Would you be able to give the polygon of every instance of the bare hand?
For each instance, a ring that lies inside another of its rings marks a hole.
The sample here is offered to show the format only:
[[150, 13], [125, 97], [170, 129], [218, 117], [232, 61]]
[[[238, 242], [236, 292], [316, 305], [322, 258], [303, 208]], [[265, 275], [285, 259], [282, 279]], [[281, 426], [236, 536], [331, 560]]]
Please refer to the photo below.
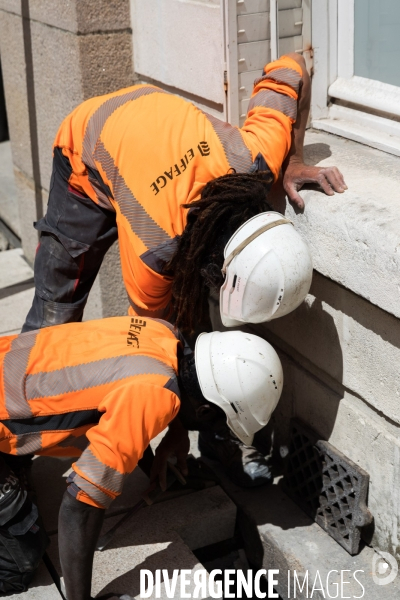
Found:
[[348, 189], [345, 183], [343, 176], [337, 167], [319, 167], [309, 166], [302, 163], [293, 162], [286, 167], [283, 178], [283, 187], [290, 201], [300, 209], [304, 209], [304, 201], [298, 193], [302, 186], [307, 183], [318, 184], [327, 195], [332, 196], [335, 192], [342, 193]]
[[190, 444], [188, 432], [176, 418], [170, 425], [168, 431], [157, 448], [155, 454], [150, 476], [150, 482], [153, 483], [159, 478], [160, 486], [163, 491], [166, 491], [167, 463], [168, 459], [174, 455], [177, 459], [177, 467], [183, 475], [187, 475], [188, 471], [186, 459], [188, 455]]

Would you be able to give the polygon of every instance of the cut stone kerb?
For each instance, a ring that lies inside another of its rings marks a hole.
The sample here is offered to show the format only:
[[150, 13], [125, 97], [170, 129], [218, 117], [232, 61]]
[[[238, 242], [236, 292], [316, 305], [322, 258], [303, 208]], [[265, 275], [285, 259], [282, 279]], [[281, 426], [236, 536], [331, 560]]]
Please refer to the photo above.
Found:
[[361, 538], [361, 529], [372, 522], [373, 518], [367, 507], [369, 476], [366, 472], [328, 442], [318, 439], [318, 435], [296, 420], [291, 421], [291, 442], [285, 470], [284, 487], [287, 494], [334, 539], [352, 555], [358, 554]]

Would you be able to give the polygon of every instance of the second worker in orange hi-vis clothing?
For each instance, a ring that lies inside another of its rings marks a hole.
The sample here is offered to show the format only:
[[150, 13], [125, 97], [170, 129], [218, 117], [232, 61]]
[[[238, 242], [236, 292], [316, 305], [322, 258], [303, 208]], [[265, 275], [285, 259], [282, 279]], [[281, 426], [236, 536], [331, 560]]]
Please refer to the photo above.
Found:
[[[208, 317], [209, 290], [218, 292], [224, 280], [221, 272], [224, 247], [231, 235], [248, 219], [269, 209], [268, 194], [282, 167], [284, 187], [290, 199], [300, 207], [303, 201], [296, 191], [306, 182], [319, 183], [327, 194], [345, 191], [343, 177], [335, 167], [320, 168], [303, 165], [304, 135], [309, 112], [311, 87], [303, 58], [292, 53], [267, 65], [256, 81], [243, 127], [237, 128], [199, 109], [191, 103], [151, 85], [140, 85], [88, 100], [76, 108], [62, 123], [54, 143], [54, 162], [47, 213], [35, 226], [42, 233], [35, 261], [35, 296], [23, 332], [61, 323], [81, 320], [88, 295], [107, 249], [118, 237], [123, 277], [133, 315], [164, 318], [175, 322], [182, 332], [201, 331], [210, 328]], [[206, 449], [225, 465], [231, 477], [240, 485], [264, 484], [269, 474], [263, 455], [227, 437], [216, 444], [210, 439]]]
[[10, 468], [9, 457], [29, 455], [77, 456], [60, 509], [59, 522], [59, 546], [61, 563], [68, 600], [90, 600], [91, 576], [94, 550], [106, 509], [121, 492], [126, 476], [134, 470], [150, 441], [169, 425], [169, 430], [157, 449], [153, 478], [159, 477], [162, 486], [167, 457], [177, 456], [177, 464], [185, 473], [185, 461], [189, 448], [187, 429], [205, 429], [217, 432], [226, 425], [244, 441], [251, 443], [255, 433], [267, 423], [279, 400], [283, 384], [282, 368], [276, 351], [264, 340], [254, 335], [237, 331], [207, 333], [198, 337], [195, 353], [182, 344], [176, 330], [166, 321], [127, 316], [83, 323], [73, 323], [0, 338], [0, 505], [0, 592], [24, 591], [46, 546], [46, 540], [41, 536], [37, 510], [23, 483]]
[[[338, 169], [309, 167], [303, 164], [303, 143], [310, 103], [310, 81], [302, 56], [291, 54], [267, 65], [256, 81], [244, 125], [239, 129], [204, 112], [191, 103], [151, 85], [139, 85], [87, 100], [66, 117], [57, 134], [54, 144], [54, 163], [47, 214], [35, 227], [42, 233], [35, 263], [35, 299], [24, 326], [25, 331], [60, 323], [81, 320], [87, 297], [106, 251], [118, 236], [123, 277], [133, 314], [165, 318], [174, 314], [177, 326], [182, 330], [199, 328], [207, 310], [208, 287], [214, 283], [216, 267], [221, 269], [223, 248], [227, 240], [241, 224], [254, 215], [269, 209], [267, 197], [271, 183], [276, 180], [283, 165], [285, 187], [292, 202], [303, 203], [296, 191], [306, 182], [320, 183], [328, 194], [344, 191], [345, 185]], [[173, 287], [173, 281], [181, 273], [186, 289]]]

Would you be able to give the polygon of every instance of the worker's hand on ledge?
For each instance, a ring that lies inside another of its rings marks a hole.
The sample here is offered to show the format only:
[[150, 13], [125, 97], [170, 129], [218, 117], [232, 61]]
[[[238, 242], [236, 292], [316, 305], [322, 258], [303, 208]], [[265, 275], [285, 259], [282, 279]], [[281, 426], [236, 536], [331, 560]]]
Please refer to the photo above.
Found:
[[298, 192], [302, 188], [305, 183], [318, 184], [327, 195], [332, 196], [335, 192], [342, 193], [348, 189], [345, 183], [343, 176], [337, 167], [320, 167], [308, 166], [301, 162], [290, 161], [283, 175], [283, 187], [290, 201], [300, 209], [304, 209], [304, 202]]
[[160, 486], [163, 491], [166, 491], [167, 462], [169, 458], [175, 456], [177, 460], [176, 465], [183, 475], [187, 475], [188, 471], [186, 459], [188, 455], [190, 444], [188, 432], [183, 426], [177, 418], [169, 424], [169, 429], [156, 450], [150, 477], [150, 482], [153, 483], [159, 478]]

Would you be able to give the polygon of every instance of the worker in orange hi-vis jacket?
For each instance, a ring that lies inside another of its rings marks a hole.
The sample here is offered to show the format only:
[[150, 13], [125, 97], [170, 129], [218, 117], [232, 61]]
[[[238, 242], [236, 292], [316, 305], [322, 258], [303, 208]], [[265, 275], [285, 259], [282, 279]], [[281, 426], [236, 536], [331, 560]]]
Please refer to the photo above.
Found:
[[103, 320], [67, 324], [0, 338], [0, 505], [0, 593], [14, 593], [26, 589], [47, 543], [35, 505], [21, 481], [13, 472], [9, 459], [30, 454], [77, 457], [61, 506], [59, 518], [59, 545], [61, 562], [68, 600], [90, 600], [93, 554], [106, 509], [121, 492], [126, 475], [134, 470], [150, 441], [169, 425], [169, 430], [158, 447], [151, 480], [160, 479], [161, 487], [165, 488], [166, 461], [172, 455], [177, 456], [177, 467], [186, 473], [186, 458], [189, 448], [188, 429], [207, 429], [217, 432], [226, 425], [245, 442], [251, 444], [254, 434], [267, 423], [279, 400], [283, 384], [282, 368], [275, 350], [264, 340], [254, 335], [236, 331], [205, 333], [197, 338], [195, 353], [191, 351], [175, 328], [166, 321], [126, 316]]
[[[56, 324], [81, 320], [89, 292], [108, 248], [118, 237], [123, 277], [130, 303], [130, 314], [165, 318], [174, 322], [183, 332], [209, 330], [208, 297], [210, 288], [218, 290], [224, 281], [221, 273], [224, 246], [232, 234], [248, 219], [269, 209], [268, 192], [282, 167], [284, 186], [290, 200], [300, 207], [304, 204], [297, 191], [305, 182], [319, 183], [327, 194], [344, 191], [346, 187], [342, 176], [335, 167], [321, 168], [306, 166], [303, 162], [303, 142], [310, 104], [311, 85], [303, 57], [291, 53], [266, 66], [255, 83], [245, 123], [240, 129], [202, 111], [191, 103], [151, 85], [139, 85], [85, 101], [62, 122], [54, 144], [54, 163], [47, 214], [34, 226], [42, 233], [35, 262], [35, 296], [23, 332]], [[228, 435], [216, 442], [208, 439], [207, 452], [222, 461], [232, 478], [240, 485], [263, 485], [268, 472], [263, 456], [253, 448], [247, 448]]]

